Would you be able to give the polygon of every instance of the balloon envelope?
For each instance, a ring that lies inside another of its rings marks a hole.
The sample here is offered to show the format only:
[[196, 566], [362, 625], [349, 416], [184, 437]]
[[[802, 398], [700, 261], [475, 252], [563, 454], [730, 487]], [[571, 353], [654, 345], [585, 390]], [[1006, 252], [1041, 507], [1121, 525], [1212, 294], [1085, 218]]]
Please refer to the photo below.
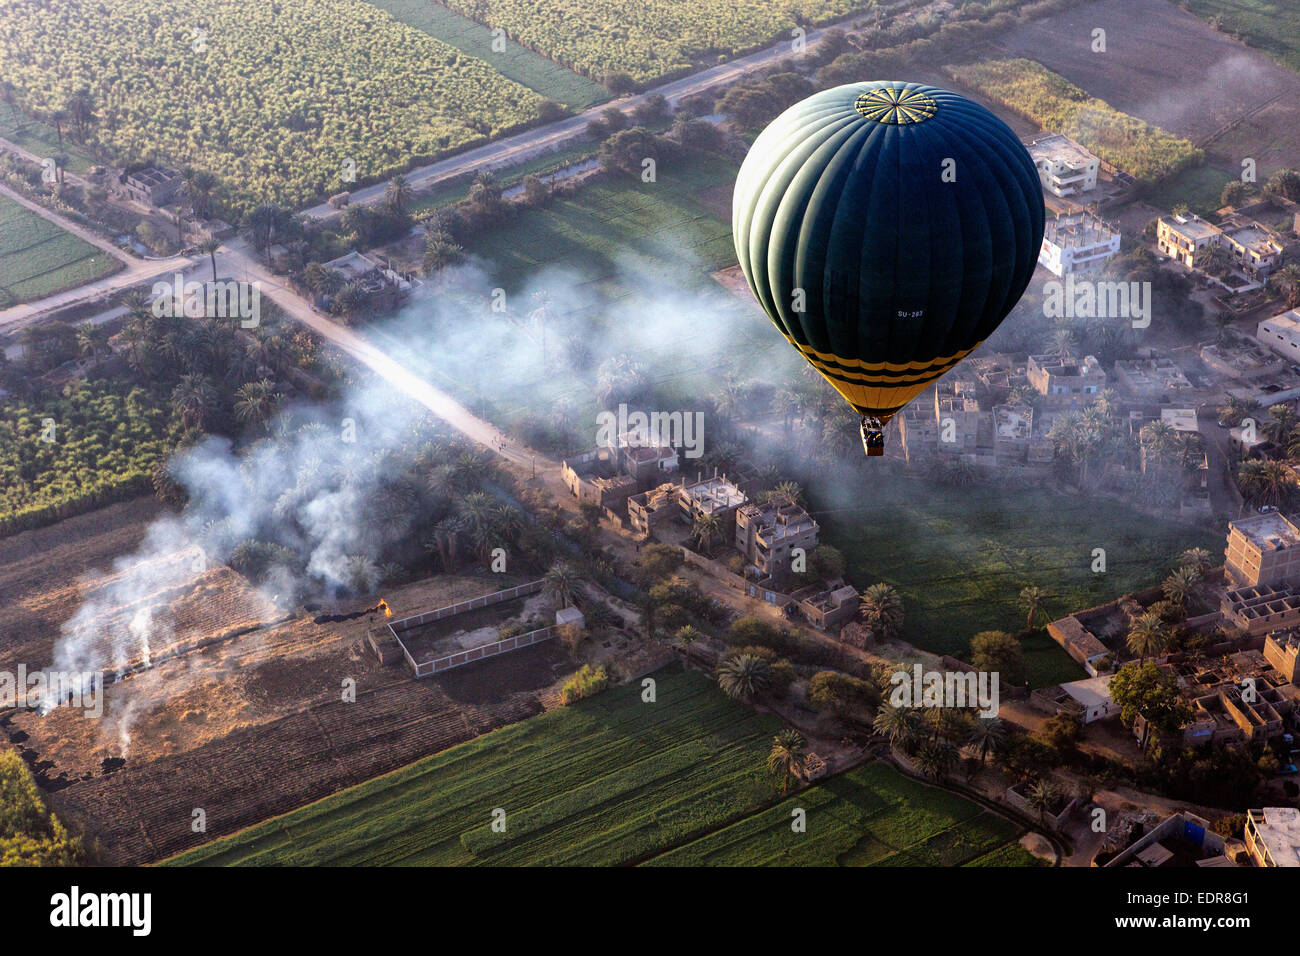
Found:
[[1036, 165], [1011, 129], [986, 109], [957, 94], [916, 83], [889, 81], [849, 84], [815, 94], [785, 111], [758, 136], [740, 169], [733, 198], [733, 232], [738, 260], [756, 298], [781, 332], [860, 414], [885, 421], [986, 339], [1018, 301], [1033, 274], [1043, 235], [1044, 207]]

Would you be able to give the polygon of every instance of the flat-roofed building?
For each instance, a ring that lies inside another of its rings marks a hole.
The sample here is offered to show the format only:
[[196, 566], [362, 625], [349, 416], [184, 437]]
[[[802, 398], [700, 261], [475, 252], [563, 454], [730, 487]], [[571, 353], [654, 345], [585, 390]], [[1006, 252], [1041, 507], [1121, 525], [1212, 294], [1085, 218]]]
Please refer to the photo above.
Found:
[[1038, 170], [1043, 189], [1059, 197], [1066, 197], [1096, 188], [1100, 164], [1099, 159], [1075, 141], [1062, 134], [1048, 134], [1032, 141], [1026, 146]]
[[1285, 246], [1277, 233], [1257, 221], [1247, 220], [1237, 223], [1225, 223], [1223, 227], [1224, 246], [1231, 252], [1240, 267], [1249, 274], [1266, 276], [1281, 263]]
[[1120, 251], [1121, 236], [1119, 230], [1087, 210], [1059, 215], [1047, 220], [1038, 259], [1039, 263], [1058, 277], [1087, 274], [1099, 271]]
[[1029, 355], [1026, 374], [1031, 386], [1046, 398], [1046, 407], [1069, 408], [1092, 403], [1107, 384], [1107, 375], [1094, 356], [1088, 355], [1080, 362], [1055, 354]]
[[792, 548], [802, 548], [807, 554], [818, 545], [819, 525], [802, 507], [787, 498], [779, 498], [762, 505], [746, 504], [735, 511], [735, 546], [760, 578], [779, 579], [790, 571]]
[[716, 516], [722, 525], [725, 536], [730, 537], [737, 509], [748, 503], [747, 496], [733, 483], [724, 476], [699, 479], [693, 483], [688, 483], [679, 488], [677, 498], [680, 515], [690, 526], [699, 518], [708, 515]]
[[1197, 255], [1206, 246], [1220, 244], [1223, 230], [1191, 213], [1184, 215], [1173, 215], [1159, 218], [1157, 228], [1157, 245], [1161, 252], [1190, 268], [1194, 268]]
[[1300, 867], [1300, 810], [1293, 807], [1267, 807], [1248, 810], [1244, 831], [1244, 840], [1247, 850], [1256, 866], [1263, 867]]
[[1300, 362], [1300, 310], [1293, 309], [1263, 320], [1258, 324], [1256, 334], [1257, 341], [1275, 353], [1294, 362]]
[[1225, 568], [1232, 584], [1238, 588], [1253, 587], [1261, 585], [1282, 585], [1300, 581], [1300, 530], [1286, 517], [1278, 512], [1230, 521], [1225, 552]]

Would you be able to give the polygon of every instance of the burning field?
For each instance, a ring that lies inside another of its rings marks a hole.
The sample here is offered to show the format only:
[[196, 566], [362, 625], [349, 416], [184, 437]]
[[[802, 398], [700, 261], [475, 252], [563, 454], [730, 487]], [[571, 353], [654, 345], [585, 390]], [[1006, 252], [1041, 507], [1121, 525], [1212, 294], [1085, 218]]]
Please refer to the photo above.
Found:
[[[486, 589], [480, 577], [442, 577], [395, 588], [378, 604], [372, 599], [286, 612], [228, 567], [206, 567], [194, 549], [150, 555], [166, 567], [111, 566], [111, 556], [131, 550], [158, 508], [138, 501], [0, 542], [0, 595], [9, 613], [0, 635], [0, 670], [49, 668], [61, 652], [59, 641], [90, 607], [97, 615], [95, 641], [82, 652], [113, 662], [104, 687], [102, 718], [88, 718], [72, 708], [0, 711], [0, 728], [29, 764], [63, 816], [81, 828], [104, 863], [144, 863], [257, 822], [551, 706], [564, 676], [572, 669], [557, 646], [546, 644], [460, 669], [436, 680], [415, 681], [404, 666], [382, 666], [366, 646], [367, 631], [391, 612], [413, 613], [478, 595]], [[194, 810], [206, 813], [206, 832], [192, 832]], [[152, 587], [129, 587], [132, 574]]]

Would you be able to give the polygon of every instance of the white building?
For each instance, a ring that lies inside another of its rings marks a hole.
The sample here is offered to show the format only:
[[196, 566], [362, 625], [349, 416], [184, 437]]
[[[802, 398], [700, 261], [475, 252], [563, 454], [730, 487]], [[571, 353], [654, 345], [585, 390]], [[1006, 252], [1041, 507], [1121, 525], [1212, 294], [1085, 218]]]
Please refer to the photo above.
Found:
[[1057, 216], [1047, 220], [1038, 262], [1060, 278], [1070, 274], [1085, 274], [1098, 271], [1120, 251], [1121, 234], [1091, 212], [1082, 211]]
[[1027, 148], [1039, 171], [1040, 179], [1045, 190], [1059, 197], [1065, 197], [1096, 188], [1099, 168], [1099, 160], [1075, 141], [1061, 134], [1051, 134], [1032, 141]]
[[1292, 310], [1261, 321], [1257, 327], [1257, 340], [1272, 351], [1294, 362], [1300, 362], [1300, 310]]
[[1081, 719], [1085, 724], [1106, 718], [1118, 713], [1120, 709], [1114, 702], [1109, 689], [1113, 674], [1104, 674], [1060, 685], [1061, 689], [1082, 707]]
[[1300, 867], [1300, 811], [1290, 807], [1267, 807], [1259, 810], [1248, 810], [1244, 835], [1247, 848], [1256, 866], [1265, 867]]

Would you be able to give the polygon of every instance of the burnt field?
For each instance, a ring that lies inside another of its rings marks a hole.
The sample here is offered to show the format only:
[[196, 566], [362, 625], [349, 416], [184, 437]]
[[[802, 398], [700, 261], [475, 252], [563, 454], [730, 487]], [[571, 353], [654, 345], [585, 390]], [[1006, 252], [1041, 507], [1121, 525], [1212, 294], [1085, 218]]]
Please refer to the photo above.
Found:
[[[436, 679], [415, 681], [403, 663], [382, 667], [364, 640], [379, 615], [317, 624], [315, 612], [279, 610], [241, 576], [222, 566], [165, 576], [164, 585], [119, 599], [130, 569], [113, 565], [115, 557], [133, 552], [160, 511], [152, 500], [141, 499], [0, 541], [0, 670], [49, 667], [63, 627], [90, 600], [105, 627], [121, 630], [143, 617], [155, 625], [147, 654], [135, 644], [113, 662], [127, 676], [105, 687], [103, 717], [92, 719], [66, 707], [44, 716], [29, 710], [0, 711], [0, 746], [13, 746], [28, 763], [60, 813], [83, 833], [101, 862], [126, 865], [152, 861], [268, 818], [555, 705], [560, 684], [573, 668], [558, 645], [547, 643], [458, 669]], [[439, 577], [385, 591], [397, 615], [413, 614], [486, 593], [497, 584], [480, 577]], [[151, 554], [149, 561], [187, 569], [194, 561], [189, 549]], [[374, 595], [326, 608], [347, 614], [375, 605]], [[207, 814], [206, 834], [190, 829], [195, 808]], [[355, 703], [343, 700], [347, 687], [355, 687]]]
[[[538, 714], [552, 701], [555, 680], [572, 669], [556, 645], [548, 643], [464, 667], [437, 679], [415, 681], [398, 668], [382, 666], [354, 645], [300, 667], [278, 665], [260, 668], [252, 691], [281, 699], [289, 684], [321, 682], [324, 672], [349, 673], [358, 683], [356, 703], [344, 703], [339, 694], [267, 723], [236, 729], [192, 750], [147, 761], [130, 758], [120, 768], [57, 791], [52, 798], [56, 811], [83, 830], [104, 864], [129, 865], [153, 861], [237, 831], [500, 727]], [[192, 833], [191, 821], [195, 808], [206, 812], [207, 833]]]
[[[1264, 54], [1218, 32], [1203, 21], [1163, 0], [1101, 0], [1014, 28], [996, 46], [1001, 53], [1036, 60], [1117, 109], [1153, 123], [1206, 149], [1208, 163], [1239, 173], [1241, 159], [1254, 157], [1261, 172], [1294, 163], [1300, 148], [1300, 76], [1285, 69]], [[1106, 53], [1092, 52], [1092, 30], [1106, 30]]]

